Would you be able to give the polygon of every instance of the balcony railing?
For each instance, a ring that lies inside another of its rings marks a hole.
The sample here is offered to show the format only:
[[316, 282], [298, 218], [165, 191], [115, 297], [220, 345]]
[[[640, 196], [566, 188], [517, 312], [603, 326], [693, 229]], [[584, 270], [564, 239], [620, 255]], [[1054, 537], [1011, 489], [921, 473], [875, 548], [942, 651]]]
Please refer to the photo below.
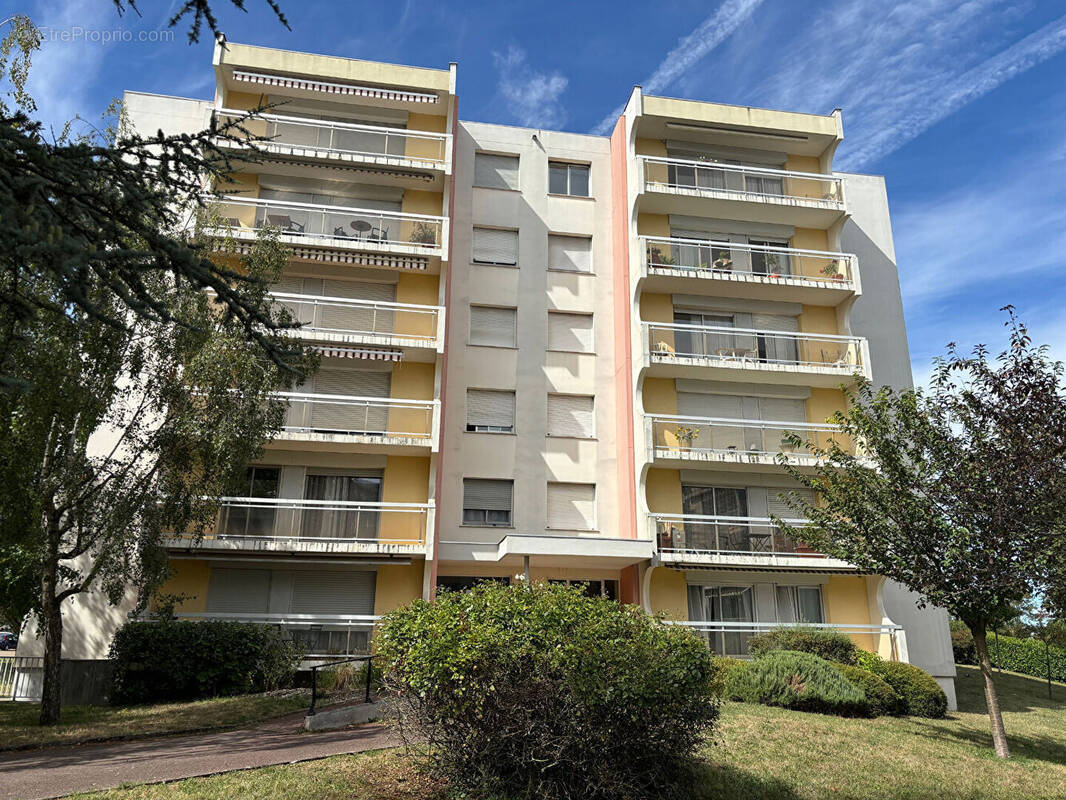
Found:
[[[783, 534], [770, 518], [713, 516], [693, 514], [670, 514], [650, 513], [649, 519], [660, 553], [678, 555], [779, 555], [818, 558], [825, 557]], [[786, 519], [787, 523], [795, 527], [807, 525], [806, 519]]]
[[381, 617], [372, 615], [306, 614], [284, 613], [247, 613], [196, 612], [192, 613], [178, 613], [174, 616], [180, 620], [224, 621], [254, 623], [278, 628], [299, 645], [306, 659], [321, 657], [365, 654], [369, 652], [374, 628]]
[[795, 333], [757, 329], [644, 322], [651, 360], [657, 363], [695, 362], [712, 365], [716, 363], [757, 368], [774, 367], [786, 368], [793, 367], [850, 375], [865, 370], [865, 341], [862, 337]]
[[640, 156], [645, 191], [664, 191], [727, 199], [799, 205], [837, 210], [844, 208], [843, 182], [841, 178], [831, 175], [674, 158]]
[[[709, 459], [735, 461], [770, 458], [782, 453], [793, 462], [814, 459], [807, 442], [823, 449], [834, 436], [842, 444], [839, 428], [831, 425], [798, 422], [660, 415], [646, 414], [653, 458], [659, 456], [697, 460]], [[793, 433], [805, 443], [796, 447], [785, 438], [787, 433]]]
[[852, 254], [721, 241], [641, 236], [644, 243], [644, 262], [647, 274], [690, 274], [695, 277], [725, 280], [788, 284], [801, 281], [803, 285], [829, 285], [835, 288], [853, 289], [856, 281], [856, 257]]
[[443, 341], [443, 307], [275, 292], [270, 295], [291, 313], [294, 319], [303, 324], [298, 333], [337, 336], [368, 336], [414, 340], [435, 348]]
[[211, 202], [221, 218], [221, 224], [235, 232], [252, 232], [268, 227], [276, 228], [284, 235], [315, 243], [344, 244], [360, 247], [371, 246], [375, 248], [397, 246], [429, 250], [441, 247], [445, 219], [441, 217], [338, 206], [231, 196], [227, 195]]
[[437, 401], [394, 400], [390, 398], [301, 393], [297, 392], [277, 392], [276, 396], [287, 401], [288, 405], [282, 430], [291, 434], [314, 434], [424, 440], [428, 444], [434, 436], [438, 405]]
[[[894, 624], [874, 625], [870, 624], [763, 622], [737, 621], [673, 621], [667, 623], [688, 627], [706, 641], [710, 649], [716, 654], [738, 657], [748, 657], [748, 641], [752, 635], [784, 627], [795, 627], [834, 631], [856, 637], [869, 637], [875, 649], [892, 661], [905, 660], [907, 651], [905, 631], [902, 626]], [[881, 637], [887, 637], [886, 647], [881, 648]]]
[[27, 701], [40, 700], [43, 675], [43, 657], [9, 656], [0, 655], [0, 701]]
[[291, 550], [350, 552], [364, 546], [387, 546], [399, 549], [423, 546], [433, 510], [433, 504], [275, 498], [230, 497], [222, 499], [217, 519], [200, 538], [187, 533], [172, 537], [172, 544], [183, 546], [201, 546], [218, 549]]
[[[402, 159], [421, 163], [431, 168], [443, 168], [447, 161], [450, 137], [446, 134], [306, 118], [270, 113], [262, 113], [242, 123], [249, 133], [270, 140], [259, 145], [267, 149], [308, 149], [342, 157], [380, 158], [389, 160]], [[220, 125], [239, 119], [247, 112], [224, 109], [214, 112]]]

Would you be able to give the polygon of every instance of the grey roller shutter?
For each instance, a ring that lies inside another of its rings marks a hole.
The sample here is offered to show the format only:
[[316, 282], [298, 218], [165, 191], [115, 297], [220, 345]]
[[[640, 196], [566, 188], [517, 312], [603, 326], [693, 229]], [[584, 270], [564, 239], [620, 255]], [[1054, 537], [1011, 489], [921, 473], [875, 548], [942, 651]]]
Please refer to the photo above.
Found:
[[484, 153], [476, 153], [474, 160], [474, 183], [475, 187], [518, 190], [519, 186], [519, 170], [520, 160], [518, 156], [499, 155]]
[[549, 267], [552, 269], [587, 273], [592, 271], [591, 249], [592, 241], [590, 237], [582, 237], [558, 235], [549, 235]]
[[295, 572], [290, 609], [294, 614], [324, 614], [369, 615], [373, 613], [376, 576], [376, 572], [367, 570], [333, 571]]
[[595, 530], [595, 484], [549, 483], [547, 487], [547, 507], [548, 527], [557, 530]]
[[269, 598], [272, 574], [270, 570], [221, 568], [211, 568], [206, 607], [207, 612], [232, 613], [267, 613], [269, 609]]
[[[391, 333], [394, 328], [394, 310], [388, 309], [323, 304], [316, 327], [330, 330], [375, 333]], [[375, 282], [355, 281], [325, 280], [323, 284], [323, 294], [328, 297], [377, 302], [394, 302], [396, 297], [396, 284]]]
[[511, 347], [516, 346], [516, 308], [500, 308], [484, 306], [471, 306], [470, 333], [469, 344], [474, 345], [485, 345]]
[[515, 414], [515, 392], [490, 390], [467, 389], [467, 426], [483, 430], [510, 431], [514, 430]]
[[[370, 405], [336, 404], [325, 402], [313, 402], [310, 418], [310, 427], [318, 430], [347, 432], [380, 433], [388, 429], [388, 407], [384, 405]], [[390, 394], [391, 373], [385, 372], [331, 369], [318, 369], [314, 376], [314, 393], [322, 395], [340, 395], [370, 398], [388, 398]]]
[[778, 496], [792, 491], [808, 502], [814, 503], [814, 494], [808, 489], [769, 488], [767, 492], [767, 515], [776, 515], [784, 519], [795, 519], [800, 516], [799, 512], [791, 508], [789, 504]]
[[473, 227], [473, 262], [502, 265], [516, 265], [518, 253], [518, 231], [486, 228]]
[[677, 392], [678, 414], [682, 416], [703, 417], [729, 419], [743, 419], [743, 397], [734, 395], [725, 395], [707, 394], [695, 392]]
[[463, 481], [464, 489], [464, 496], [463, 505], [464, 509], [475, 509], [495, 511], [510, 511], [512, 507], [513, 482], [509, 480], [502, 480], [467, 478]]
[[594, 398], [590, 396], [577, 396], [549, 394], [547, 400], [547, 432], [549, 436], [581, 438], [592, 438], [594, 434]]
[[548, 312], [547, 350], [593, 353], [593, 315], [555, 312]]
[[796, 399], [776, 398], [768, 398], [764, 397], [759, 399], [760, 413], [760, 418], [764, 420], [794, 422], [806, 422], [806, 406], [805, 401]]

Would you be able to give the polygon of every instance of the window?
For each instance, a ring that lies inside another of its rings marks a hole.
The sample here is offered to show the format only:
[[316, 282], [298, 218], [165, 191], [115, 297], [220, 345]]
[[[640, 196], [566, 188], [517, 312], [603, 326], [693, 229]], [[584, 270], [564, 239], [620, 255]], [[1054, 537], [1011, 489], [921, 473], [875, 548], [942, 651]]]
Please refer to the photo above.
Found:
[[463, 507], [463, 524], [473, 526], [508, 527], [512, 526], [512, 505], [513, 481], [475, 478], [465, 478], [464, 482]]
[[[380, 511], [372, 507], [309, 508], [302, 511], [301, 535], [308, 538], [323, 539], [375, 540], [378, 534]], [[304, 499], [311, 500], [369, 503], [380, 502], [383, 480], [381, 472], [369, 470], [362, 474], [307, 474], [305, 480]]]
[[592, 239], [588, 237], [557, 235], [549, 235], [549, 269], [557, 270], [590, 273], [592, 269], [591, 249]]
[[475, 263], [509, 266], [516, 266], [518, 255], [518, 231], [489, 228], [473, 227], [473, 243], [472, 258]]
[[[693, 549], [720, 552], [751, 552], [760, 542], [749, 525], [743, 523], [735, 524], [728, 522], [687, 522], [684, 526], [685, 546]], [[682, 484], [682, 514], [711, 517], [748, 517], [747, 491], [742, 488], [701, 486]]]
[[552, 194], [589, 197], [589, 174], [591, 168], [587, 165], [549, 161], [549, 193]]
[[484, 153], [476, 153], [474, 165], [474, 186], [483, 188], [506, 189], [518, 190], [519, 186], [519, 168], [520, 160], [518, 156], [500, 155]]
[[[222, 506], [219, 523], [219, 534], [229, 536], [265, 536], [274, 535], [275, 509], [270, 506], [262, 507], [234, 504]], [[232, 496], [237, 497], [262, 498], [277, 498], [281, 471], [279, 467], [253, 466], [247, 469], [244, 481], [232, 490]]]
[[595, 484], [561, 483], [547, 483], [547, 527], [554, 530], [585, 531], [595, 530]]
[[515, 419], [515, 391], [507, 391], [467, 389], [467, 421], [466, 430], [472, 432], [513, 432]]
[[784, 623], [824, 623], [822, 603], [821, 586], [776, 586], [776, 592], [778, 621]]
[[594, 438], [594, 397], [588, 396], [549, 394], [547, 398], [547, 435], [555, 437]]
[[516, 347], [516, 309], [471, 305], [470, 310], [470, 327], [469, 344], [481, 346]]
[[497, 583], [505, 585], [509, 583], [509, 577], [493, 576], [438, 576], [437, 581], [437, 585], [438, 589], [445, 589], [451, 591], [460, 591], [472, 588], [476, 585], [484, 583]]
[[[758, 274], [786, 276], [791, 274], [791, 266], [789, 257], [787, 253], [781, 253], [761, 251], [752, 251], [751, 258], [752, 272]], [[775, 241], [750, 239], [748, 244], [760, 247], [777, 248], [789, 248], [789, 241]]]
[[[689, 619], [693, 621], [722, 622], [754, 622], [754, 588], [750, 586], [707, 586], [689, 584], [688, 591]], [[748, 655], [748, 641], [751, 631], [712, 631], [705, 634], [713, 651], [719, 655], [742, 656]]]
[[594, 598], [598, 597], [602, 597], [613, 600], [618, 600], [618, 581], [612, 580], [573, 580], [551, 579], [548, 584], [557, 585], [565, 585], [582, 587], [586, 596]]
[[591, 314], [548, 312], [547, 350], [589, 353], [593, 352], [593, 318]]

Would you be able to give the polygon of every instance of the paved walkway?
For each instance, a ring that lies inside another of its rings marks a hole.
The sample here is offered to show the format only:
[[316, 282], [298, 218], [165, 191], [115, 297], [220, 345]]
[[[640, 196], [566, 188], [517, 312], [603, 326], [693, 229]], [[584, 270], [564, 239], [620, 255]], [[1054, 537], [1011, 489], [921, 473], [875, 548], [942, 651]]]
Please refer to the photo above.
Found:
[[366, 725], [353, 729], [313, 733], [302, 732], [303, 713], [277, 719], [249, 729], [77, 746], [56, 747], [0, 754], [0, 798], [14, 800], [39, 800], [64, 796], [72, 793], [106, 789], [124, 784], [168, 781], [240, 769], [296, 762], [393, 746], [398, 742], [380, 725]]

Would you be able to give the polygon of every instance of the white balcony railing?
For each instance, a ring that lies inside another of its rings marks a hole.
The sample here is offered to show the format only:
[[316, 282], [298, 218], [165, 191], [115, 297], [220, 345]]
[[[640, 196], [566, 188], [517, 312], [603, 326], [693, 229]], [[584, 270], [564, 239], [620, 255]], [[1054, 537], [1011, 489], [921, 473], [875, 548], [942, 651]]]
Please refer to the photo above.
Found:
[[840, 210], [844, 208], [843, 179], [832, 175], [675, 158], [639, 156], [644, 191], [667, 192], [710, 197]]
[[721, 241], [642, 236], [645, 272], [649, 274], [684, 275], [711, 279], [767, 283], [785, 285], [814, 285], [855, 290], [857, 282], [856, 258], [853, 254]]
[[650, 358], [655, 363], [726, 364], [732, 366], [759, 368], [796, 368], [845, 375], [866, 372], [866, 340], [860, 337], [833, 335], [795, 333], [758, 329], [644, 322]]
[[[837, 426], [823, 424], [796, 422], [645, 414], [648, 439], [652, 458], [677, 458], [695, 460], [747, 461], [773, 458], [782, 453], [793, 463], [813, 462], [814, 457], [806, 443], [812, 443], [820, 448], [826, 447], [834, 434], [840, 442], [840, 432]], [[804, 444], [795, 446], [785, 438], [789, 432], [798, 436]]]
[[339, 206], [232, 196], [228, 195], [210, 202], [220, 216], [222, 225], [236, 232], [252, 232], [268, 227], [276, 228], [283, 235], [314, 243], [347, 244], [357, 247], [387, 248], [391, 246], [430, 251], [442, 247], [446, 220], [442, 217]]
[[352, 337], [379, 337], [384, 340], [401, 339], [423, 343], [429, 347], [439, 348], [443, 341], [444, 311], [442, 307], [300, 294], [283, 292], [271, 292], [271, 297], [291, 313], [294, 319], [303, 324], [296, 335], [303, 334]]
[[[249, 133], [270, 140], [258, 143], [259, 147], [272, 151], [285, 150], [315, 151], [344, 158], [381, 159], [387, 161], [405, 160], [436, 169], [442, 169], [448, 161], [450, 136], [446, 134], [316, 119], [271, 113], [262, 113], [242, 123]], [[242, 118], [246, 112], [223, 109], [214, 112], [219, 123], [223, 124]]]
[[201, 621], [224, 621], [252, 623], [277, 627], [301, 647], [305, 659], [364, 654], [369, 652], [374, 628], [381, 617], [372, 615], [261, 613], [192, 612], [174, 614], [178, 620]]
[[750, 621], [673, 621], [666, 623], [688, 627], [702, 637], [715, 654], [739, 657], [748, 657], [748, 641], [752, 635], [784, 627], [796, 627], [835, 631], [855, 637], [862, 636], [870, 637], [870, 642], [881, 655], [891, 661], [905, 661], [907, 657], [906, 635], [903, 627], [895, 624], [797, 623], [777, 621], [754, 622]]
[[[709, 515], [649, 513], [649, 523], [660, 553], [678, 556], [689, 555], [742, 555], [791, 556], [821, 559], [825, 556], [784, 535], [770, 518], [714, 516]], [[786, 519], [787, 523], [795, 527], [806, 526], [808, 522], [802, 519]]]
[[389, 398], [318, 394], [294, 392], [277, 392], [276, 396], [287, 401], [288, 406], [282, 430], [290, 434], [319, 434], [397, 439], [421, 440], [428, 445], [435, 437], [439, 412], [439, 401], [396, 400]]

